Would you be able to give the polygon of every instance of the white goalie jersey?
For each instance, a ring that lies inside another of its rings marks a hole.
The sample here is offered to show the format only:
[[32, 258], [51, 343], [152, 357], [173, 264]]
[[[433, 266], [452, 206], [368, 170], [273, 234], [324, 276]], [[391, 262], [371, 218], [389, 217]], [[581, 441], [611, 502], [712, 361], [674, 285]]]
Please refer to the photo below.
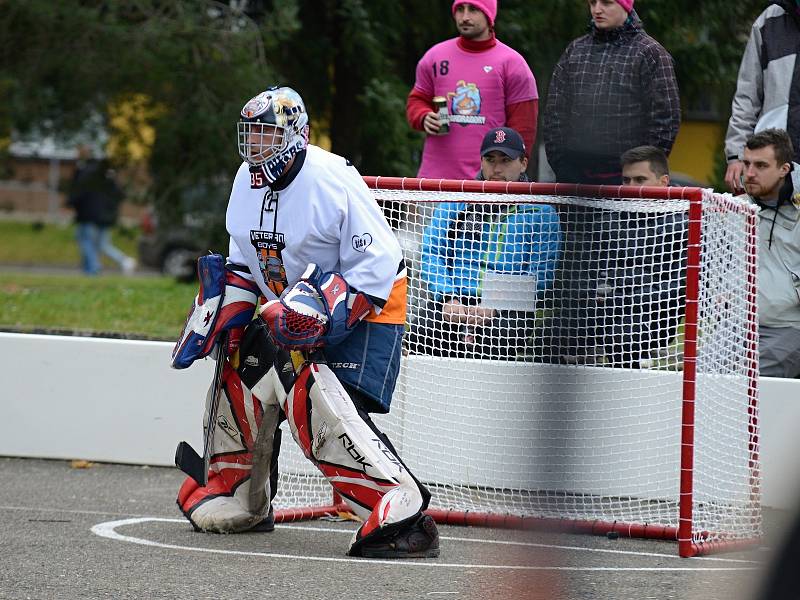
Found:
[[[293, 168], [290, 173], [295, 175], [283, 189], [257, 187], [247, 163], [241, 164], [234, 181], [226, 217], [226, 224], [230, 237], [229, 262], [247, 265], [257, 284], [267, 299], [274, 299], [300, 278], [309, 263], [314, 263], [324, 271], [339, 271], [351, 286], [385, 303], [389, 301], [398, 279], [406, 276], [399, 267], [402, 257], [401, 249], [378, 205], [357, 170], [346, 159], [309, 144], [306, 154], [299, 154], [296, 160], [304, 161], [299, 169]], [[393, 322], [402, 323], [406, 315], [402, 314]]]

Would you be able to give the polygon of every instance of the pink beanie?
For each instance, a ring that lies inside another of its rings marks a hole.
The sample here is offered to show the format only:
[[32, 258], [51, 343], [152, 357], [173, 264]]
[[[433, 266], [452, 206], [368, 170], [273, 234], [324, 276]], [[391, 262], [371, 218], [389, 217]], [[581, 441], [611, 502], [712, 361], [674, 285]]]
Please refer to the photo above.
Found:
[[630, 13], [633, 8], [634, 2], [634, 0], [616, 0], [619, 5], [623, 8], [624, 8], [626, 12]]
[[[454, 16], [457, 7], [462, 4], [471, 4], [483, 12], [487, 17], [490, 27], [494, 27], [494, 24], [497, 12], [497, 0], [454, 0], [452, 7], [452, 12]], [[629, 0], [632, 6], [633, 0]]]

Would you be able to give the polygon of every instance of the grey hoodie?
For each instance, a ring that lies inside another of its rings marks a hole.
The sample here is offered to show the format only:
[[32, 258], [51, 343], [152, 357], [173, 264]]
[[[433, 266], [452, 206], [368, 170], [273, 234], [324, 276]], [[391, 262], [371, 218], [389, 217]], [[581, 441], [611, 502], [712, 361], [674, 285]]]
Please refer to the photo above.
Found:
[[794, 160], [800, 162], [800, 64], [797, 59], [800, 54], [800, 16], [793, 0], [774, 0], [753, 23], [750, 36], [742, 59], [725, 142], [726, 157], [729, 162], [741, 157], [747, 138], [754, 133], [769, 128], [783, 129], [788, 132], [795, 150]]
[[790, 174], [791, 187], [783, 188], [778, 205], [774, 208], [767, 207], [760, 203], [758, 231], [759, 242], [758, 253], [758, 292], [759, 324], [770, 327], [789, 327], [800, 328], [800, 165], [793, 163], [793, 169]]

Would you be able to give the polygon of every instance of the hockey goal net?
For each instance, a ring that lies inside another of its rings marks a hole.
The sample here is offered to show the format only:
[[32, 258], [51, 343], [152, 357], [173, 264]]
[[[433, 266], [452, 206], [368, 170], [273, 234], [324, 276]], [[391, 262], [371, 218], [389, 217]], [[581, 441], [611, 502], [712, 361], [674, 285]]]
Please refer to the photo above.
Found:
[[[761, 534], [757, 414], [756, 213], [745, 201], [699, 188], [639, 188], [366, 177], [404, 247], [409, 277], [409, 316], [402, 368], [390, 415], [376, 417], [414, 473], [433, 493], [430, 512], [439, 522], [507, 527], [555, 527], [566, 530], [676, 540], [682, 557], [735, 548], [756, 542]], [[292, 444], [284, 444], [277, 509], [287, 519], [310, 515], [305, 506], [331, 507], [331, 492]]]

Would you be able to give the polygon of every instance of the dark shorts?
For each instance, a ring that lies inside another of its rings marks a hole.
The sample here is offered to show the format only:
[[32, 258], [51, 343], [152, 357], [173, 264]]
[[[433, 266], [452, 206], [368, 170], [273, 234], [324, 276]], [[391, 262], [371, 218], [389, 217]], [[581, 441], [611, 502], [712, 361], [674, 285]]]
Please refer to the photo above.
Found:
[[335, 346], [325, 348], [323, 353], [330, 368], [342, 383], [361, 392], [375, 404], [366, 406], [367, 412], [388, 413], [400, 367], [402, 340], [405, 325], [394, 325], [362, 321], [343, 342]]

